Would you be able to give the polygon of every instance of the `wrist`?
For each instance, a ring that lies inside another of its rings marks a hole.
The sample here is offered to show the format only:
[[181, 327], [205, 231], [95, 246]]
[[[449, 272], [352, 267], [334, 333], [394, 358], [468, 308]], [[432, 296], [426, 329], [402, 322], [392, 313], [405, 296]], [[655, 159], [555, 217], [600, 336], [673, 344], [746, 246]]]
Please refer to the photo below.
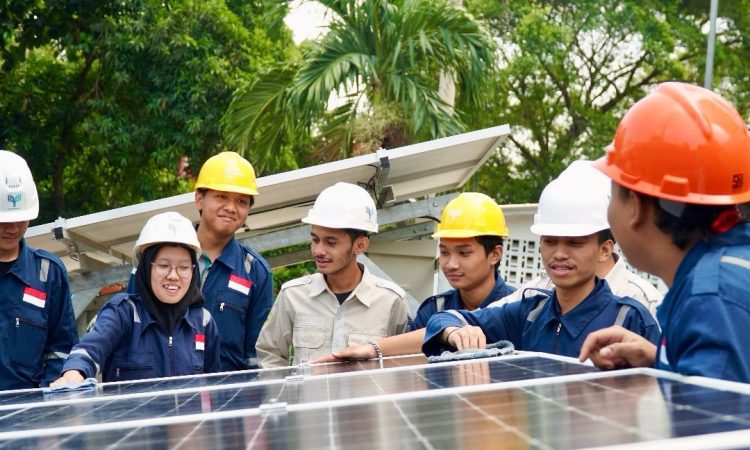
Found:
[[448, 327], [444, 330], [443, 334], [444, 338], [443, 339], [444, 343], [451, 345], [449, 338], [454, 332], [460, 329], [460, 327]]
[[375, 356], [373, 356], [379, 358], [377, 359], [381, 359], [383, 358], [383, 354], [381, 349], [379, 345], [375, 339], [369, 339], [368, 342], [375, 352]]

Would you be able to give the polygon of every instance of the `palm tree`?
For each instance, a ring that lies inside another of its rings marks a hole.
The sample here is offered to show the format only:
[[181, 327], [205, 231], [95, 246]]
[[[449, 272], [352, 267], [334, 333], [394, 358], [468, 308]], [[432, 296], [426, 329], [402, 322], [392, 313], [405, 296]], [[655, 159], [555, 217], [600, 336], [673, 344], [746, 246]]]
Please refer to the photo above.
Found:
[[[313, 147], [312, 162], [325, 161], [371, 151], [379, 147], [392, 148], [418, 141], [456, 134], [464, 130], [460, 110], [452, 107], [440, 98], [438, 88], [441, 71], [450, 74], [456, 83], [456, 89], [465, 108], [480, 108], [482, 87], [495, 67], [495, 56], [492, 38], [472, 16], [449, 0], [319, 0], [336, 15], [325, 36], [302, 50], [302, 59], [272, 69], [259, 79], [237, 91], [222, 121], [225, 136], [229, 146], [250, 158], [262, 172], [293, 168], [296, 155]], [[332, 94], [338, 95], [337, 106], [331, 107]]]

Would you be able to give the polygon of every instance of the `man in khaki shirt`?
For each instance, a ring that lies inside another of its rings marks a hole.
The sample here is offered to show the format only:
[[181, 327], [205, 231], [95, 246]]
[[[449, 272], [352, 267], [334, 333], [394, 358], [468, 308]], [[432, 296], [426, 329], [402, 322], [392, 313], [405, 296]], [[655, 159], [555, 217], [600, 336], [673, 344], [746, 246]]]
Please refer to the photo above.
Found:
[[362, 344], [371, 339], [403, 333], [409, 320], [404, 290], [394, 283], [374, 276], [355, 260], [357, 255], [366, 251], [369, 244], [368, 234], [378, 231], [375, 205], [368, 193], [360, 187], [349, 183], [338, 183], [321, 192], [313, 207], [302, 221], [311, 224], [311, 251], [319, 272], [284, 283], [261, 332], [256, 347], [260, 365], [264, 368], [284, 366], [308, 361], [343, 349], [352, 344]]

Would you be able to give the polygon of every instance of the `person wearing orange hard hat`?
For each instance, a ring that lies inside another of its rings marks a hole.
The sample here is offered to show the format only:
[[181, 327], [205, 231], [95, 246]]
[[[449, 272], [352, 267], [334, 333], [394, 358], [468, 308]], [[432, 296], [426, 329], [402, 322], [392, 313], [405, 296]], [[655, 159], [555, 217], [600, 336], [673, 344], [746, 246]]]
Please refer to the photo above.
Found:
[[590, 359], [599, 367], [607, 369], [632, 366], [653, 366], [687, 375], [695, 375], [750, 382], [750, 359], [745, 332], [750, 328], [750, 286], [746, 281], [750, 273], [750, 225], [741, 221], [738, 205], [750, 201], [750, 133], [742, 118], [729, 102], [711, 91], [688, 84], [671, 82], [662, 84], [632, 107], [621, 120], [613, 142], [595, 166], [612, 179], [612, 188], [608, 217], [611, 228], [629, 262], [635, 267], [660, 277], [670, 288], [656, 314], [662, 329], [659, 347], [621, 328], [613, 327], [591, 334], [584, 343], [579, 359]]

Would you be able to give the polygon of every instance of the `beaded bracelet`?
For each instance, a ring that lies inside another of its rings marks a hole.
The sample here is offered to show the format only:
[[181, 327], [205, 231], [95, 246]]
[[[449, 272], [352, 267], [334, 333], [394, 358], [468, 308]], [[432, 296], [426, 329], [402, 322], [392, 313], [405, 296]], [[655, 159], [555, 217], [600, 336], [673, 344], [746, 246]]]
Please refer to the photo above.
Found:
[[369, 339], [367, 342], [373, 347], [376, 352], [378, 360], [383, 358], [383, 354], [381, 349], [375, 339]]

